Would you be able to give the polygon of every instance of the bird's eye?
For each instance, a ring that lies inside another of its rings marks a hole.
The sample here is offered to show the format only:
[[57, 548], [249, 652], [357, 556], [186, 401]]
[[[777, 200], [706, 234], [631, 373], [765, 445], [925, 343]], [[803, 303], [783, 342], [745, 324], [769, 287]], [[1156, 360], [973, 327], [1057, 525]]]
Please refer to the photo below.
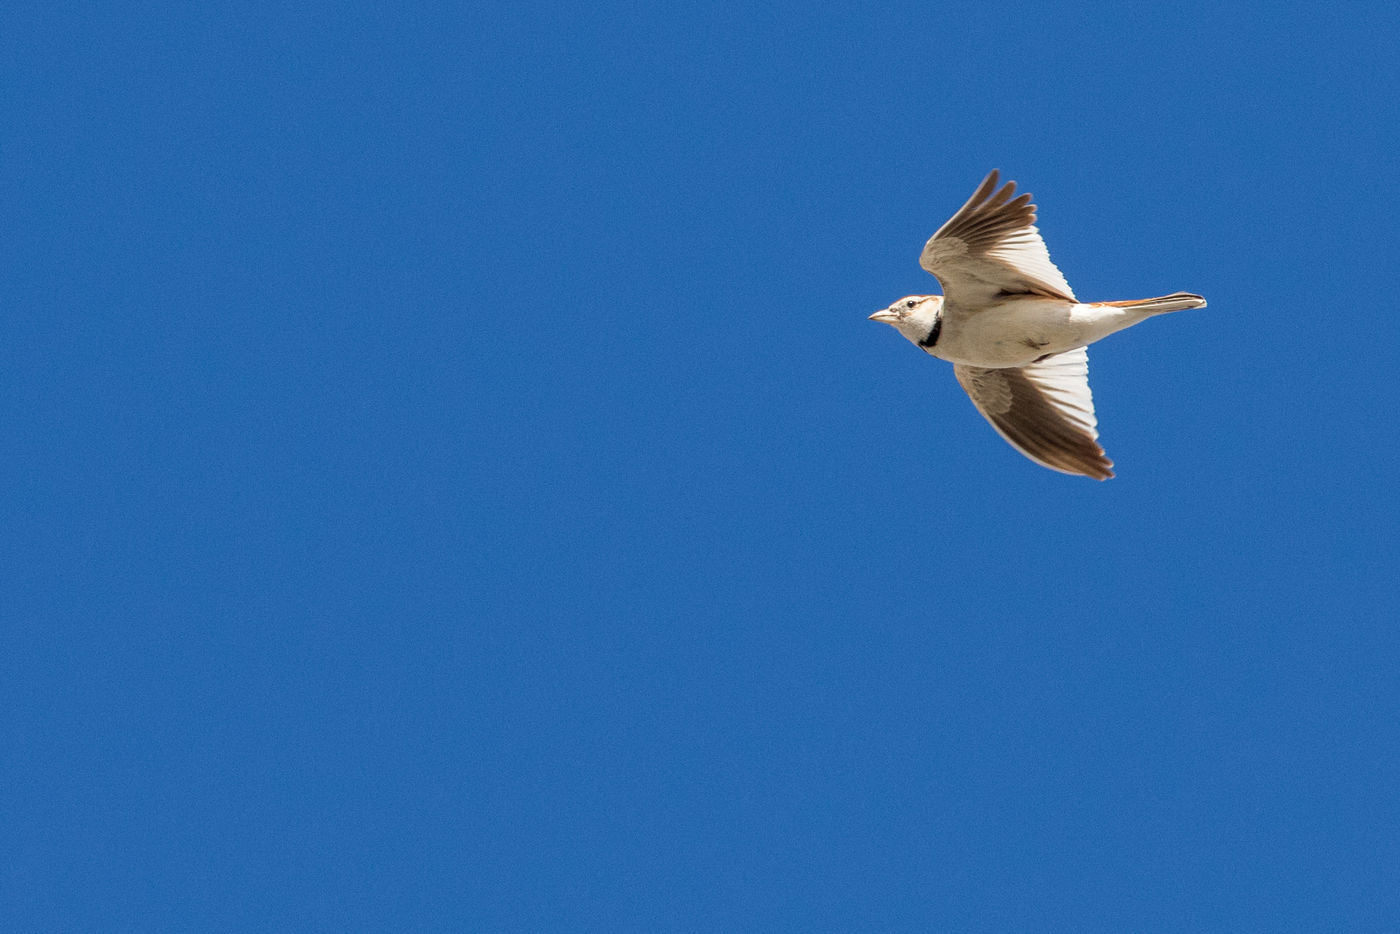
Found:
[[916, 301], [911, 299], [906, 302], [906, 307], [911, 309], [916, 306]]

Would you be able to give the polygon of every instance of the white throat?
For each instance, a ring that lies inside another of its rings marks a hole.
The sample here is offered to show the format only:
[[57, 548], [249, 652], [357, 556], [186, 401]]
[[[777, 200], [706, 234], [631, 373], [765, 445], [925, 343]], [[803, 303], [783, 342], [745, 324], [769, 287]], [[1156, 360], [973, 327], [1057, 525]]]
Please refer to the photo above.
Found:
[[941, 297], [933, 297], [937, 300], [926, 300], [911, 310], [895, 324], [896, 329], [908, 340], [926, 350], [930, 349], [937, 342], [929, 338], [936, 338], [939, 330], [942, 302]]

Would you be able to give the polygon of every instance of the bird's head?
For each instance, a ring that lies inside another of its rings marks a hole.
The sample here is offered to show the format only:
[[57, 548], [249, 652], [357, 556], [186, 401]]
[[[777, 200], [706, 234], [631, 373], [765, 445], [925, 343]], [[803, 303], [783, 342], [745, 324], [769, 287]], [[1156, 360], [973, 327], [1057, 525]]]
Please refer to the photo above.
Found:
[[884, 322], [896, 328], [904, 336], [916, 344], [930, 334], [937, 318], [943, 302], [943, 295], [912, 295], [900, 299], [889, 306], [869, 316], [869, 320]]

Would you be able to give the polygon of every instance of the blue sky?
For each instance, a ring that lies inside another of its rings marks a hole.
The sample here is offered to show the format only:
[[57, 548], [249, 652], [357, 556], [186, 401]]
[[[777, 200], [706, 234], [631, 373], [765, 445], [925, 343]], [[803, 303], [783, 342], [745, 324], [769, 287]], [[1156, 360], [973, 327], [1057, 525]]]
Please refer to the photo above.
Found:
[[[891, 5], [822, 9], [772, 4], [11, 4], [0, 18], [5, 339], [0, 344], [5, 522], [0, 522], [4, 819], [0, 911], [6, 930], [883, 931], [1384, 931], [1400, 927], [1400, 637], [1397, 633], [1396, 245], [1397, 13], [1391, 4]], [[1211, 307], [1154, 320], [1096, 345], [1090, 359], [1102, 439], [1120, 475], [1103, 485], [1042, 470], [1007, 447], [975, 412], [946, 367], [864, 317], [902, 295], [937, 289], [916, 263], [922, 243], [994, 166], [1035, 194], [1051, 255], [1087, 301], [1199, 291]]]

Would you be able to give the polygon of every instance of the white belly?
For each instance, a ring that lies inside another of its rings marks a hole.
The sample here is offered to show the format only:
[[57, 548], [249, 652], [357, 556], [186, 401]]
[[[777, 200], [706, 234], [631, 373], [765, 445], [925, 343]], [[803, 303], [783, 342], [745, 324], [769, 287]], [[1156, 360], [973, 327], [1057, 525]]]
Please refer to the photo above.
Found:
[[1014, 296], [988, 308], [971, 313], [963, 312], [955, 306], [945, 309], [942, 329], [932, 354], [938, 358], [965, 365], [993, 368], [1025, 366], [1042, 357], [1084, 346], [1142, 319], [1142, 315], [1126, 313], [1124, 309], [1111, 306], [1078, 304], [1035, 296]]

